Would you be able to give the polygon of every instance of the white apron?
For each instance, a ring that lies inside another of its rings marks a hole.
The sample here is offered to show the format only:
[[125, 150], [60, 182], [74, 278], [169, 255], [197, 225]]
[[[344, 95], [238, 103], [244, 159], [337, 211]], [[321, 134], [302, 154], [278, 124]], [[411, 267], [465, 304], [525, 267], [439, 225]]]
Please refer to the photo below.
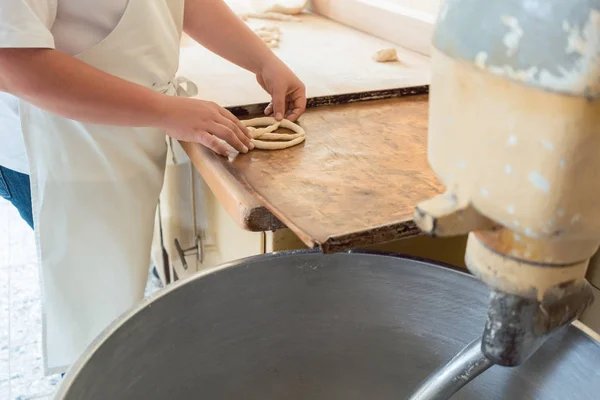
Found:
[[[45, 302], [43, 315], [45, 368], [47, 374], [64, 372], [107, 325], [142, 298], [147, 277], [156, 208], [163, 180], [167, 148], [164, 131], [151, 128], [125, 128], [81, 123], [58, 116], [21, 101], [20, 108], [22, 127], [30, 164], [33, 210], [43, 293]], [[178, 65], [180, 40], [183, 22], [184, 0], [131, 0], [119, 24], [105, 40], [75, 57], [108, 73], [170, 95], [182, 94], [175, 78]]]

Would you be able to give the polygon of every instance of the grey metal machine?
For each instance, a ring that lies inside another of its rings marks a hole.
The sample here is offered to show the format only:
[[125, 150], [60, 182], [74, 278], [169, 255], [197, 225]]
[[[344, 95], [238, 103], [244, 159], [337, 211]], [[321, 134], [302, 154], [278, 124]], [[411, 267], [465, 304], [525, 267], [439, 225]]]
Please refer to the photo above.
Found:
[[481, 372], [473, 365], [494, 364], [511, 367], [521, 365], [536, 351], [548, 336], [580, 317], [593, 300], [593, 288], [585, 279], [589, 263], [600, 243], [600, 59], [600, 0], [445, 0], [435, 31], [430, 103], [429, 161], [448, 189], [445, 194], [419, 205], [415, 215], [418, 225], [429, 234], [441, 236], [470, 233], [465, 260], [470, 271], [490, 287], [489, 305], [479, 353], [472, 359], [457, 359], [434, 375], [413, 399], [448, 398], [439, 393], [452, 390], [452, 379], [443, 384], [444, 378], [462, 362], [464, 368]]

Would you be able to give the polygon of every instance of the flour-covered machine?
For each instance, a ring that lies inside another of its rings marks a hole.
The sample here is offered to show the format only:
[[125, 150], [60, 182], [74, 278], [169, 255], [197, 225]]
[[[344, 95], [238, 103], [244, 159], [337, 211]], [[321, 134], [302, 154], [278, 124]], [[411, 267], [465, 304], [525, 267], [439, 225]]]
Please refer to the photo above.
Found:
[[415, 218], [419, 226], [430, 234], [442, 236], [470, 233], [465, 258], [469, 270], [492, 289], [482, 340], [474, 343], [473, 357], [465, 365], [472, 368], [473, 362], [488, 365], [517, 366], [526, 361], [552, 333], [580, 317], [593, 301], [593, 286], [585, 279], [589, 264], [600, 244], [600, 38], [600, 0], [558, 1], [492, 1], [448, 0], [441, 9], [434, 38], [428, 153], [430, 163], [447, 188], [447, 192], [418, 206]]
[[433, 42], [428, 148], [430, 164], [447, 189], [446, 193], [416, 206], [415, 221], [424, 232], [437, 236], [469, 234], [465, 260], [474, 277], [447, 266], [395, 255], [355, 252], [327, 255], [307, 250], [259, 256], [214, 268], [175, 284], [113, 324], [70, 371], [56, 399], [263, 399], [351, 400], [356, 399], [494, 399], [592, 400], [600, 397], [600, 346], [598, 335], [576, 320], [600, 316], [589, 315], [600, 270], [588, 267], [600, 244], [600, 0], [446, 0], [441, 7]]
[[485, 1], [455, 0], [446, 2], [441, 11], [434, 40], [436, 50], [433, 55], [432, 90], [430, 97], [429, 154], [430, 164], [449, 190], [445, 194], [417, 207], [417, 221], [424, 231], [437, 235], [451, 235], [471, 232], [465, 257], [469, 270], [492, 289], [483, 342], [484, 354], [495, 363], [512, 366], [522, 363], [547, 334], [579, 317], [592, 301], [592, 288], [585, 278], [590, 259], [600, 243], [600, 0], [563, 1]]

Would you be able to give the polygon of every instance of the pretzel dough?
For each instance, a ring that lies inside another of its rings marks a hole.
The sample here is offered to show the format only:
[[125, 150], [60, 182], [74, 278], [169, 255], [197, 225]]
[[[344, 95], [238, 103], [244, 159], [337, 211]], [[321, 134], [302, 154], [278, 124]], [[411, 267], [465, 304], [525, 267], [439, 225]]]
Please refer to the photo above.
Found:
[[[248, 120], [241, 120], [242, 124], [248, 128], [253, 137], [252, 142], [256, 149], [273, 150], [285, 149], [301, 143], [305, 140], [306, 136], [304, 129], [295, 123], [285, 119], [278, 121], [274, 118], [270, 117], [261, 117]], [[273, 133], [280, 127], [292, 130], [294, 134]]]
[[269, 48], [275, 48], [279, 47], [280, 35], [280, 31], [279, 27], [275, 26], [262, 26], [253, 30]]
[[387, 49], [382, 49], [378, 51], [374, 54], [373, 59], [378, 62], [387, 62], [398, 61], [398, 57], [397, 52], [395, 48], [389, 48]]
[[285, 14], [290, 15], [294, 15], [302, 13], [308, 4], [308, 0], [278, 0], [274, 3], [262, 11], [269, 12], [273, 12]]
[[252, 135], [253, 138], [257, 138], [266, 134], [272, 133], [278, 129], [280, 125], [280, 122], [277, 122], [273, 124], [264, 128], [258, 128], [251, 126], [247, 126], [248, 129]]
[[279, 40], [281, 35], [277, 34], [279, 33], [262, 30], [255, 30], [256, 34], [262, 39], [265, 40]]
[[257, 29], [259, 30], [271, 32], [280, 33], [280, 27], [276, 25], [265, 25], [267, 26], [262, 26]]

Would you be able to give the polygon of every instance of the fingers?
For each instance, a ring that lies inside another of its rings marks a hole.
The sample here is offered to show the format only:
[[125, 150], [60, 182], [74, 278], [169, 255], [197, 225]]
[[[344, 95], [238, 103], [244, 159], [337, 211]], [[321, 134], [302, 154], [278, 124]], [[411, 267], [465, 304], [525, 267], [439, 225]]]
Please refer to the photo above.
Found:
[[228, 157], [230, 153], [226, 145], [214, 136], [207, 132], [203, 132], [198, 138], [198, 142], [211, 150], [216, 153], [223, 156]]
[[236, 123], [232, 122], [231, 120], [221, 116], [214, 121], [226, 127], [233, 132], [242, 143], [249, 149], [255, 148], [251, 141], [251, 134], [244, 125], [244, 131], [248, 132], [246, 135], [239, 126], [242, 122]]
[[303, 112], [305, 111], [307, 102], [306, 96], [306, 92], [303, 88], [299, 88], [293, 92], [290, 96], [289, 100], [292, 104], [290, 107], [291, 111], [288, 118], [290, 121], [294, 121], [298, 119]]
[[288, 100], [286, 107], [286, 113], [285, 118], [289, 120], [290, 120], [290, 116], [292, 113], [294, 109], [294, 104]]
[[272, 102], [268, 104], [268, 105], [265, 109], [264, 113], [266, 116], [270, 116], [273, 112], [273, 104]]
[[301, 116], [304, 111], [304, 109], [300, 108], [294, 108], [290, 113], [287, 119], [293, 122], [294, 122]]
[[276, 88], [273, 93], [272, 100], [272, 105], [274, 116], [276, 120], [282, 120], [285, 114], [287, 98], [286, 88], [285, 86], [280, 88]]
[[[229, 120], [234, 123], [241, 133], [249, 139], [252, 139], [252, 136], [247, 127], [242, 124], [238, 118], [234, 116], [231, 112], [224, 108], [221, 108], [220, 111], [221, 115], [222, 115]], [[248, 140], [248, 143], [245, 142], [247, 146], [249, 142]]]
[[273, 96], [273, 100], [265, 109], [264, 113], [268, 116], [274, 114], [275, 118], [278, 120], [285, 118], [291, 121], [295, 121], [303, 114], [306, 109], [307, 102], [305, 89], [303, 87], [297, 89], [290, 94], [284, 96], [280, 94]]
[[224, 140], [238, 151], [241, 153], [247, 153], [249, 148], [245, 145], [243, 143], [235, 132], [231, 128], [216, 122], [214, 122], [209, 129], [209, 133], [210, 133], [219, 138]]

